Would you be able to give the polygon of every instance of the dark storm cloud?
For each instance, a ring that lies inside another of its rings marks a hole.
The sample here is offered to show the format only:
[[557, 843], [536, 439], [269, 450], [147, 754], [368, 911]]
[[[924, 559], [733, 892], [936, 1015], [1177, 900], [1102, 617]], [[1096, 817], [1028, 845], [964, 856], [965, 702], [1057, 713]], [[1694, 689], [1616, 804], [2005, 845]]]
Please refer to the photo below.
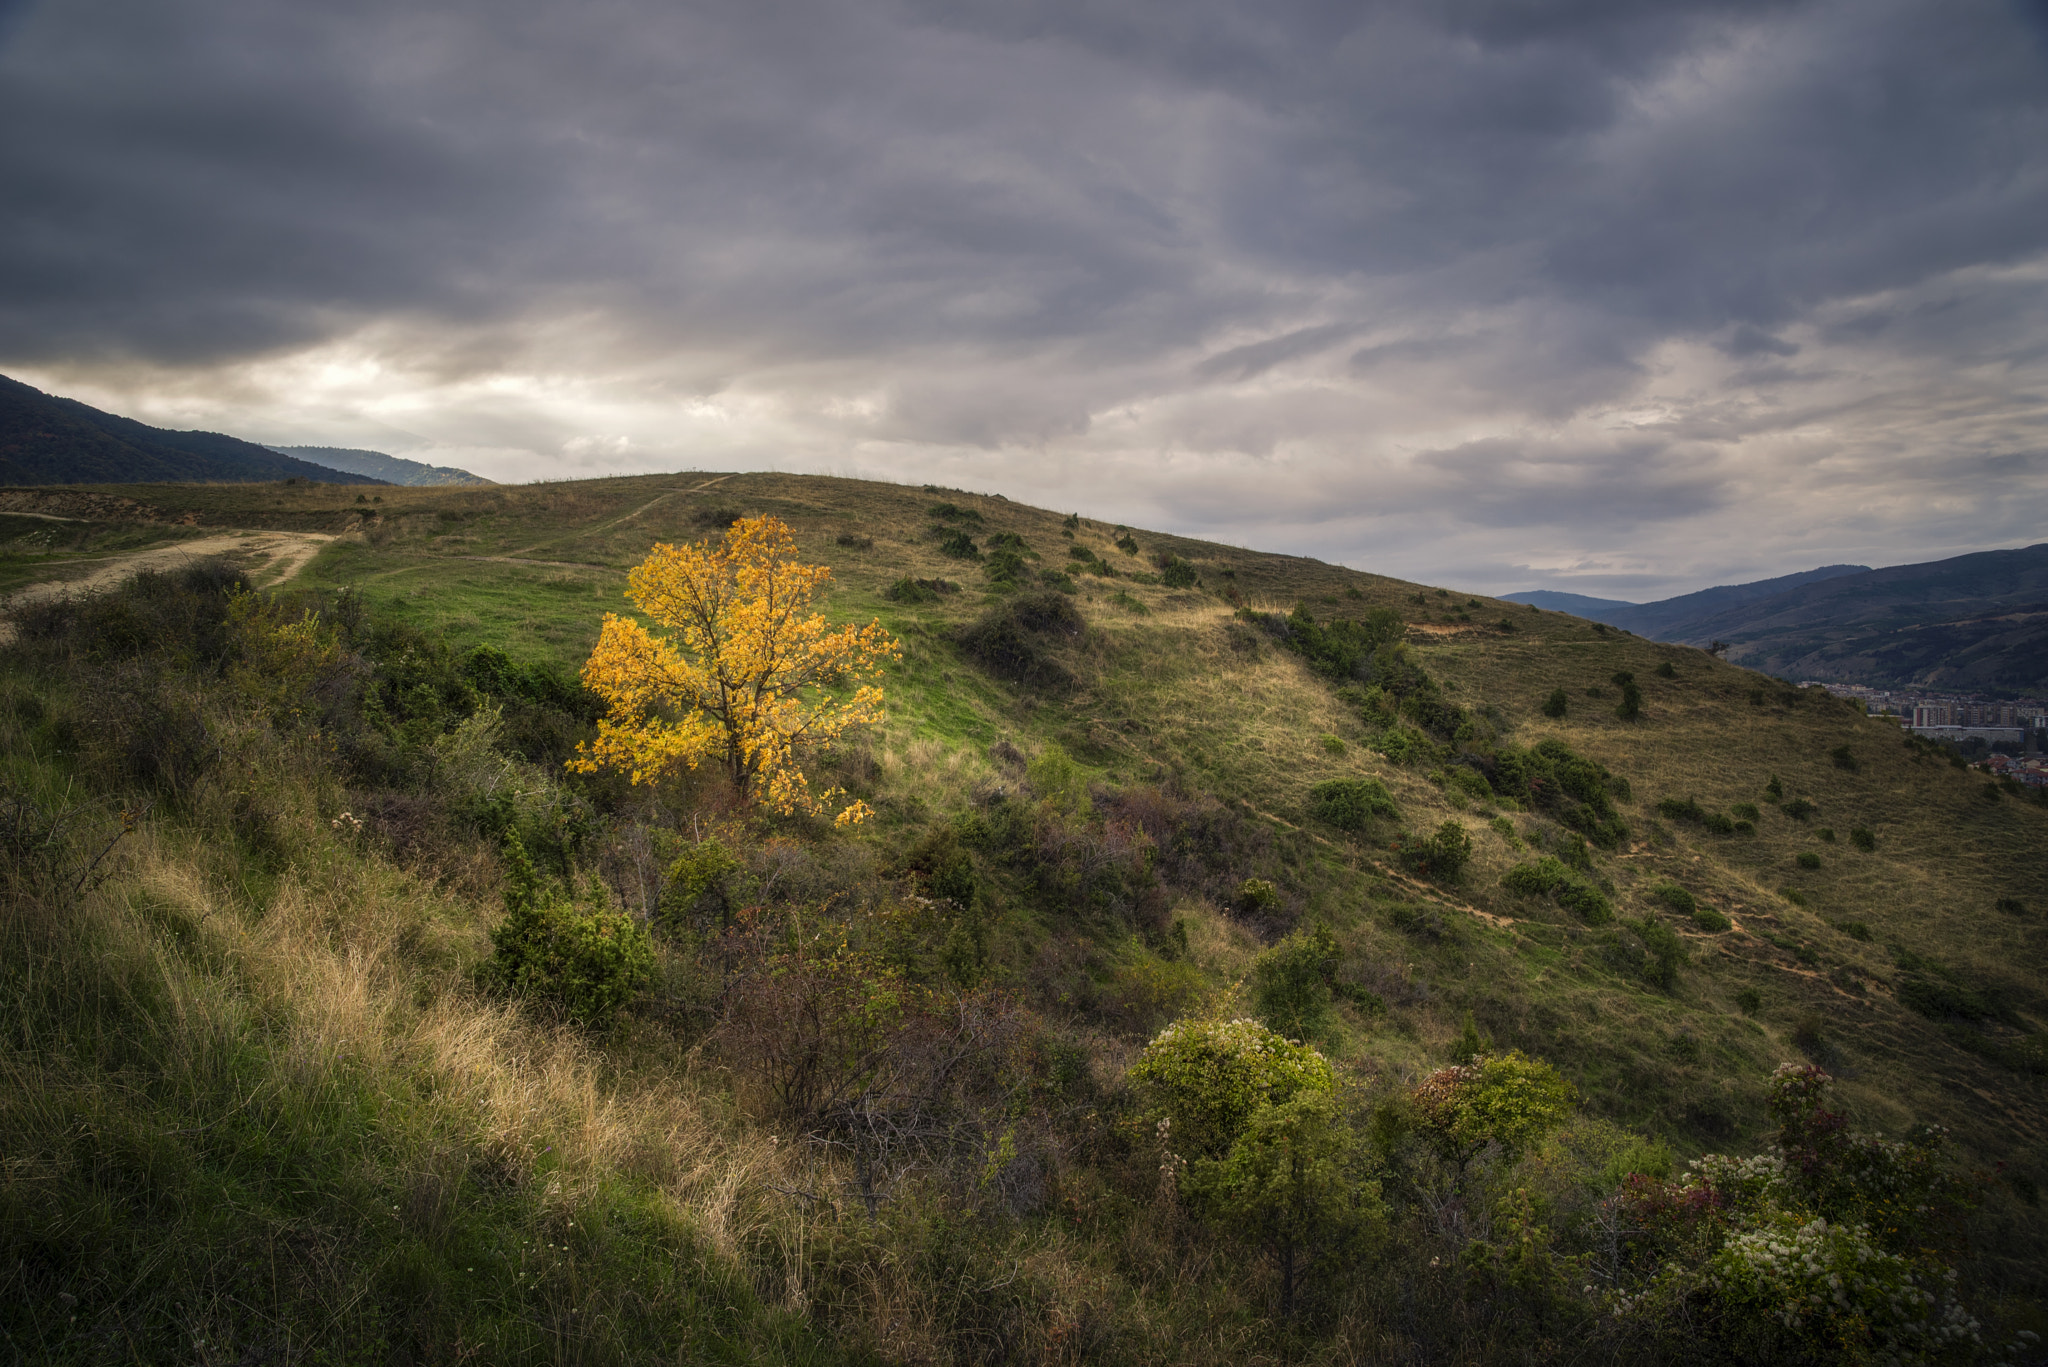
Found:
[[[1877, 561], [2048, 513], [2038, 442], [2048, 311], [2048, 26], [2039, 4], [1393, 0], [1384, 3], [921, 0], [596, 0], [424, 0], [285, 6], [266, 0], [0, 2], [0, 367], [111, 401], [280, 441], [399, 431], [513, 473], [764, 460], [962, 482], [1391, 569], [1646, 582], [1808, 553], [1816, 525]], [[1997, 497], [1925, 498], [1953, 457], [1956, 482], [1995, 482]]]

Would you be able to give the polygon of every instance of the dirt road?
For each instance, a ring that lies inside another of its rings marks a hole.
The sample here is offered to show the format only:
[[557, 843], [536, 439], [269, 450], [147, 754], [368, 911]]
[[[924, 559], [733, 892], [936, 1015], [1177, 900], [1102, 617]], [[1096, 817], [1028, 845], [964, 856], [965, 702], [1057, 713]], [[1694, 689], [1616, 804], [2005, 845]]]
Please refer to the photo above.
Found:
[[[280, 531], [235, 531], [90, 561], [74, 561], [52, 566], [53, 570], [89, 563], [94, 567], [85, 575], [48, 581], [23, 588], [6, 599], [9, 607], [108, 588], [143, 570], [171, 569], [202, 558], [221, 555], [244, 567], [253, 582], [267, 587], [285, 582], [297, 574], [323, 546], [335, 539], [330, 534]], [[0, 620], [0, 644], [11, 638], [12, 625]]]

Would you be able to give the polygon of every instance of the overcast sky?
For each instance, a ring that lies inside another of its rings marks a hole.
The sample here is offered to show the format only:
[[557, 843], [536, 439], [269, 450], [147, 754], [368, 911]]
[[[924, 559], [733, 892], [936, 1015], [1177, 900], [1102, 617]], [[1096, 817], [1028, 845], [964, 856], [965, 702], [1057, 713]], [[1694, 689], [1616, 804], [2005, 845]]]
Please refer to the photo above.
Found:
[[1639, 600], [1845, 560], [1884, 565], [2048, 538], [2048, 3], [1611, 0], [1157, 0], [320, 0], [0, 0], [0, 372], [148, 421], [284, 443], [367, 446], [512, 480], [668, 469], [782, 468], [935, 483], [1480, 591], [1550, 587]]

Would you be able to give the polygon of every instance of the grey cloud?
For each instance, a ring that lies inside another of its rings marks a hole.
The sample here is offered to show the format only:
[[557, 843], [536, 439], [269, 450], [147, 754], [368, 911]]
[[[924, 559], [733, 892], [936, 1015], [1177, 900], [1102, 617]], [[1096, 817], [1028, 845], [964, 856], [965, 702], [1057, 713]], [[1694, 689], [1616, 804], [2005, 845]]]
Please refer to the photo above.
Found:
[[1327, 324], [1296, 330], [1275, 338], [1231, 348], [1201, 362], [1194, 369], [1194, 374], [1205, 379], [1249, 380], [1295, 358], [1316, 354], [1338, 344], [1358, 331], [1357, 326], [1345, 324]]
[[1732, 357], [1749, 357], [1760, 353], [1781, 357], [1796, 356], [1800, 350], [1799, 345], [1774, 336], [1750, 324], [1742, 324], [1736, 328], [1731, 336], [1721, 344], [1721, 349]]
[[[153, 402], [213, 393], [219, 427], [245, 418], [279, 441], [390, 427], [438, 444], [655, 464], [717, 459], [985, 472], [985, 481], [1180, 519], [1174, 525], [1449, 578], [1540, 564], [1656, 581], [1648, 554], [1701, 574], [1805, 568], [1763, 552], [1674, 549], [1770, 533], [1804, 556], [1819, 525], [1842, 543], [1927, 544], [2048, 516], [2035, 450], [2048, 312], [2048, 59], [2038, 6], [1920, 0], [1468, 0], [959, 3], [604, 0], [572, 8], [526, 0], [354, 0], [300, 7], [255, 0], [66, 0], [0, 9], [0, 367]], [[388, 413], [303, 387], [326, 348], [417, 397]], [[1923, 470], [2000, 484], [1996, 515], [1929, 508]], [[723, 428], [675, 416], [715, 400]]]

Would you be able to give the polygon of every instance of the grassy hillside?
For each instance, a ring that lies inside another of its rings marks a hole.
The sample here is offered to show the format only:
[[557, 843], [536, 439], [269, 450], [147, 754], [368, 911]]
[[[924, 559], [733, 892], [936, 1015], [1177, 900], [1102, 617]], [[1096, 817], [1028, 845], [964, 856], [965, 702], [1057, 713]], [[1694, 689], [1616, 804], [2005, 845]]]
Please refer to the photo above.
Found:
[[[225, 571], [22, 618], [0, 705], [10, 836], [5, 1219], [13, 1248], [0, 1323], [18, 1353], [84, 1361], [683, 1359], [1103, 1360], [1659, 1358], [1680, 1342], [1742, 1361], [1831, 1353], [1681, 1314], [1615, 1316], [1606, 1297], [1626, 1281], [1600, 1239], [1616, 1184], [1710, 1151], [1752, 1153], [1767, 1127], [1765, 1079], [1781, 1062], [1820, 1062], [1858, 1129], [1950, 1128], [1978, 1209], [1951, 1233], [1989, 1342], [2040, 1322], [2040, 1280], [2048, 811], [1911, 745], [1891, 725], [1704, 655], [1525, 606], [954, 493], [817, 477], [698, 474], [495, 488], [130, 487], [131, 524], [334, 532], [283, 603], [228, 615]], [[699, 538], [761, 513], [780, 517], [833, 573], [832, 618], [882, 621], [903, 640], [884, 729], [835, 758], [832, 774], [878, 813], [852, 835], [735, 811], [708, 782], [658, 794], [560, 770], [594, 713], [570, 681], [650, 542]], [[1169, 1021], [1263, 1013], [1332, 1059], [1378, 1213], [1284, 1311], [1275, 1258], [1175, 1193], [1129, 1063]], [[655, 980], [613, 1027], [594, 1034], [488, 988], [513, 836], [567, 896], [657, 921]], [[1495, 1147], [1452, 1174], [1422, 1141], [1408, 1089], [1473, 1048], [1548, 1059], [1580, 1092], [1575, 1120], [1526, 1153]], [[828, 999], [857, 981], [867, 1003], [826, 1034], [878, 1029], [893, 1096], [919, 1099], [893, 1148], [833, 1127], [780, 1086], [803, 983]], [[1317, 668], [1323, 629], [1394, 615], [1407, 640], [1362, 671]], [[1510, 778], [1534, 754], [1606, 771], [1607, 817]], [[1341, 823], [1316, 785], [1368, 778], [1393, 812]], [[262, 653], [309, 606], [332, 635], [311, 664]], [[1453, 877], [1412, 852], [1449, 822], [1466, 828], [1472, 857]], [[1320, 955], [1298, 1020], [1273, 985], [1303, 945]], [[1529, 867], [1556, 869], [1594, 901], [1530, 891]], [[1078, 630], [1021, 609], [1049, 594], [1079, 610]]]

